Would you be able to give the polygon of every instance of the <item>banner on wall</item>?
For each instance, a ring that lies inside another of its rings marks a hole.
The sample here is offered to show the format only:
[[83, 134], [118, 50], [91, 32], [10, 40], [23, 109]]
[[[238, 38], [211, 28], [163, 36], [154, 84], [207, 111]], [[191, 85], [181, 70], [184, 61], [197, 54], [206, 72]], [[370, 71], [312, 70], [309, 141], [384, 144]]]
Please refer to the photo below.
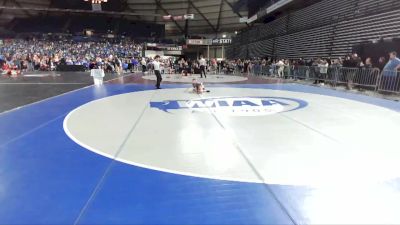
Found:
[[164, 51], [158, 51], [150, 50], [146, 50], [145, 53], [145, 57], [148, 57], [153, 58], [157, 55], [162, 56], [164, 56]]
[[182, 51], [184, 47], [175, 45], [168, 44], [152, 43], [146, 43], [147, 49], [150, 50], [159, 50], [176, 51]]
[[228, 45], [232, 43], [232, 39], [228, 38], [216, 38], [214, 39], [188, 39], [187, 41], [187, 45], [203, 45], [208, 46], [215, 45]]
[[169, 56], [179, 56], [183, 55], [182, 51], [167, 50], [165, 50], [164, 53], [164, 55]]
[[187, 39], [187, 45], [212, 45], [212, 40], [210, 39]]
[[223, 38], [221, 39], [213, 39], [212, 42], [213, 45], [223, 45], [230, 44], [232, 43], [232, 39], [227, 38]]

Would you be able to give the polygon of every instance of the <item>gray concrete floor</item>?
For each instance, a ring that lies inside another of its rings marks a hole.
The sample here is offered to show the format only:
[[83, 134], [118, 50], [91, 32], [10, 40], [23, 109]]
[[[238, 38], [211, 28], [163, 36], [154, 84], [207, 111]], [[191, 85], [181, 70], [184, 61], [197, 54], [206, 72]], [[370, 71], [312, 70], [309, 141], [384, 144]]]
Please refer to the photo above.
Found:
[[[21, 76], [15, 78], [3, 76], [0, 76], [0, 113], [48, 98], [88, 86], [93, 85], [93, 80], [89, 72], [27, 72]], [[116, 75], [106, 74], [105, 81], [116, 78]]]

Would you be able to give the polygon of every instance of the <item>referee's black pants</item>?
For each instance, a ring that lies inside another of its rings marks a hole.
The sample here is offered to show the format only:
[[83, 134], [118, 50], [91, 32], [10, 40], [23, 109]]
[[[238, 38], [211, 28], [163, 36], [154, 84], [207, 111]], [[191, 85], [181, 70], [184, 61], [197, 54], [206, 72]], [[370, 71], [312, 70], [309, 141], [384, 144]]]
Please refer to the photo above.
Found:
[[162, 78], [161, 74], [159, 70], [156, 70], [154, 71], [157, 78], [157, 82], [156, 87], [159, 88], [160, 88], [161, 83], [162, 79]]
[[204, 77], [207, 78], [206, 74], [206, 70], [205, 66], [200, 66], [201, 77], [202, 79], [204, 73]]

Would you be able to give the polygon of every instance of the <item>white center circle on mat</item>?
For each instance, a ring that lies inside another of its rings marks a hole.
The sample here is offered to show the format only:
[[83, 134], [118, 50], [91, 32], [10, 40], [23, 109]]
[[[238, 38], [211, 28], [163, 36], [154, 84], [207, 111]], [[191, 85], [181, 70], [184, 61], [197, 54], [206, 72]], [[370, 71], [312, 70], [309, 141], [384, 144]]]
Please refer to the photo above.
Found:
[[267, 96], [273, 98], [293, 98], [305, 100], [309, 105], [302, 109], [269, 115], [250, 117], [231, 116], [210, 112], [201, 112], [185, 109], [166, 112], [150, 106], [150, 102], [198, 99], [198, 95], [191, 93], [186, 89], [165, 89], [157, 91], [136, 92], [109, 97], [88, 103], [72, 111], [64, 120], [64, 128], [69, 137], [80, 145], [96, 153], [128, 164], [161, 171], [184, 175], [225, 180], [288, 185], [307, 185], [314, 186], [343, 184], [348, 185], [382, 182], [400, 177], [400, 152], [398, 148], [398, 135], [400, 131], [400, 113], [373, 105], [340, 98], [313, 94], [262, 89], [234, 88], [212, 88], [210, 93], [205, 94], [203, 98], [234, 98]]
[[[227, 75], [207, 75], [207, 78], [200, 78], [200, 75], [197, 75], [183, 76], [179, 74], [164, 74], [162, 75], [163, 81], [169, 82], [180, 83], [192, 83], [192, 80], [195, 78], [199, 81], [206, 83], [230, 83], [247, 81], [248, 79], [249, 78], [243, 76]], [[141, 77], [143, 78], [143, 79], [156, 81], [156, 76], [154, 75], [146, 75]]]

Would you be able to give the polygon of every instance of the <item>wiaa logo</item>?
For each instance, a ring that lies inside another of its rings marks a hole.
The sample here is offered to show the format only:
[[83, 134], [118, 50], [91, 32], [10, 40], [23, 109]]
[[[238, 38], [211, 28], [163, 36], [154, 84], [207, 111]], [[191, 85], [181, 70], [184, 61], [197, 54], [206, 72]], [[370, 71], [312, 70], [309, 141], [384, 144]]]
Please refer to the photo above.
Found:
[[171, 113], [178, 110], [189, 110], [192, 112], [200, 112], [221, 114], [231, 116], [260, 116], [292, 111], [301, 109], [307, 106], [308, 103], [300, 99], [277, 97], [222, 97], [220, 98], [214, 98], [191, 100], [169, 100], [158, 102], [150, 102], [150, 107], [158, 109], [168, 113]]

